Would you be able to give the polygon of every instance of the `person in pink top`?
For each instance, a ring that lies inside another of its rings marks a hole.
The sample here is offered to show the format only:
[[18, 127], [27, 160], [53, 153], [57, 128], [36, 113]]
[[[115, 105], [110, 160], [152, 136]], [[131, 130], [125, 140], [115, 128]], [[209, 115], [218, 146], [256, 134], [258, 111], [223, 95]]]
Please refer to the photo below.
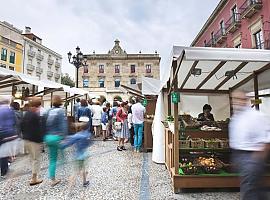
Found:
[[127, 118], [128, 114], [128, 104], [127, 102], [123, 102], [121, 103], [121, 107], [118, 111], [116, 115], [116, 118], [117, 122], [121, 122], [121, 129], [117, 130], [115, 135], [118, 137], [118, 145], [117, 150], [119, 151], [126, 150], [125, 146], [124, 145], [124, 141], [129, 138], [129, 130]]

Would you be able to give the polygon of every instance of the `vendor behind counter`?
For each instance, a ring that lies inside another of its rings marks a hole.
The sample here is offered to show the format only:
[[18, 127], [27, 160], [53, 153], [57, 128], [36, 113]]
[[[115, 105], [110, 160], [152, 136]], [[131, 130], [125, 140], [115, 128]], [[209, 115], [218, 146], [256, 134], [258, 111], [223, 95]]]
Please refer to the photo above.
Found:
[[212, 108], [209, 104], [205, 104], [203, 107], [203, 113], [200, 113], [198, 116], [197, 120], [200, 121], [215, 121], [214, 118], [213, 114], [211, 112]]

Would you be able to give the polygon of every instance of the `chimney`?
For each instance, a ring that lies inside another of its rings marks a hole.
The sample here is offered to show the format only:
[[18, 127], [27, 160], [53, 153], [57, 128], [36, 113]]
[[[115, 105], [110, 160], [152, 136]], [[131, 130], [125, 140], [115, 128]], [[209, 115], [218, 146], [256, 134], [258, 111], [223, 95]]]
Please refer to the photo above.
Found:
[[31, 27], [26, 26], [25, 29], [25, 34], [27, 34], [31, 33]]

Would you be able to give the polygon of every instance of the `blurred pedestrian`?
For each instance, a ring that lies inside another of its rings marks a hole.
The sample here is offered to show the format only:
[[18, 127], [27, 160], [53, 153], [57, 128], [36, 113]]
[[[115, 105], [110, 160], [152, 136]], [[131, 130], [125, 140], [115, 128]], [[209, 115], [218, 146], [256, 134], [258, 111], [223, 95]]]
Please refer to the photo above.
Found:
[[244, 92], [240, 91], [236, 91], [232, 93], [233, 116], [229, 128], [230, 146], [233, 150], [233, 162], [237, 167], [239, 171], [241, 176], [240, 189], [240, 198], [244, 200], [262, 200], [267, 199], [262, 189], [262, 178], [265, 172], [265, 163], [269, 152], [270, 146], [270, 130], [269, 121], [264, 114], [256, 110], [251, 108], [248, 104], [248, 99]]
[[40, 172], [41, 152], [41, 148], [43, 140], [43, 131], [42, 118], [40, 117], [40, 113], [41, 99], [36, 97], [35, 97], [31, 99], [30, 103], [30, 107], [29, 111], [26, 112], [22, 120], [22, 134], [23, 138], [25, 141], [25, 146], [30, 155], [30, 160], [32, 167], [32, 178], [30, 182], [30, 186], [35, 185], [42, 183], [43, 180], [38, 178], [39, 172]]
[[104, 142], [107, 138], [107, 134], [108, 118], [107, 107], [103, 107], [103, 110], [101, 120], [102, 132], [103, 140]]
[[129, 137], [131, 145], [132, 146], [134, 146], [134, 126], [132, 120], [132, 111], [131, 109], [132, 105], [130, 105], [128, 109], [128, 124], [130, 135], [130, 139]]
[[49, 151], [49, 177], [51, 180], [51, 186], [54, 186], [60, 182], [60, 180], [57, 180], [55, 176], [56, 172], [56, 166], [58, 153], [59, 145], [60, 141], [64, 138], [65, 135], [67, 135], [68, 129], [67, 119], [65, 115], [65, 112], [63, 108], [61, 108], [62, 104], [62, 100], [61, 97], [56, 95], [57, 96], [53, 96], [52, 103], [53, 107], [48, 111], [47, 115], [46, 126], [46, 130], [45, 141], [48, 147]]
[[112, 117], [112, 132], [113, 138], [116, 142], [117, 140], [117, 138], [115, 136], [116, 131], [115, 128], [116, 116], [118, 109], [118, 105], [117, 101], [113, 101], [112, 110], [111, 108], [110, 114]]
[[82, 174], [83, 184], [84, 188], [85, 187], [89, 185], [89, 181], [87, 181], [87, 174], [88, 176], [87, 167], [87, 162], [86, 160], [89, 156], [87, 152], [87, 149], [89, 146], [91, 134], [89, 131], [89, 127], [88, 122], [86, 118], [83, 118], [84, 122], [79, 122], [79, 125], [76, 126], [79, 128], [79, 132], [71, 136], [68, 136], [61, 144], [61, 148], [65, 148], [70, 146], [75, 145], [76, 151], [75, 150], [76, 155], [75, 155], [77, 167], [78, 172]]
[[10, 142], [18, 137], [16, 133], [15, 125], [16, 123], [16, 119], [15, 114], [11, 108], [9, 107], [10, 101], [10, 97], [6, 96], [0, 96], [0, 156], [1, 172], [1, 176], [5, 176], [7, 174], [8, 170], [8, 158], [13, 155], [13, 152], [10, 153], [12, 147], [10, 143]]
[[129, 130], [127, 118], [128, 114], [128, 104], [127, 102], [123, 102], [121, 103], [121, 107], [118, 111], [116, 115], [117, 121], [121, 123], [121, 129], [118, 129], [116, 132], [115, 136], [118, 137], [118, 143], [117, 150], [119, 151], [126, 150], [125, 146], [124, 145], [124, 141], [129, 138]]
[[133, 105], [132, 106], [131, 111], [132, 109], [132, 119], [134, 127], [134, 151], [136, 152], [140, 152], [142, 144], [143, 133], [144, 125], [144, 120], [145, 108], [141, 103], [139, 98], [137, 97], [135, 101], [137, 102]]
[[22, 118], [23, 116], [21, 111], [20, 110], [20, 104], [17, 102], [12, 102], [10, 106], [13, 110], [15, 114], [16, 123], [15, 128], [16, 126], [16, 134], [20, 137], [22, 137], [21, 130], [21, 124]]
[[81, 118], [88, 118], [88, 121], [89, 131], [91, 131], [92, 125], [92, 113], [88, 106], [87, 101], [86, 99], [82, 99], [80, 103], [81, 106], [79, 107], [78, 112], [78, 121], [81, 122], [82, 120], [86, 120]]

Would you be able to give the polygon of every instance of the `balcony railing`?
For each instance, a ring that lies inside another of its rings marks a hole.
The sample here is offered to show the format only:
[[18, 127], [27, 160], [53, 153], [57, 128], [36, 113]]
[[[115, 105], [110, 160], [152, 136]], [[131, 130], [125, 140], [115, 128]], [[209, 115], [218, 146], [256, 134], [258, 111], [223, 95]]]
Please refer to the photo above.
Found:
[[35, 70], [35, 66], [31, 64], [27, 64], [27, 70], [30, 71], [34, 71]]
[[234, 13], [225, 24], [226, 33], [233, 33], [241, 27], [241, 18], [240, 13]]
[[60, 74], [56, 73], [54, 74], [55, 78], [55, 79], [59, 79], [60, 78]]
[[27, 52], [28, 56], [33, 57], [35, 57], [35, 52], [31, 50], [28, 50]]
[[215, 38], [211, 38], [205, 45], [205, 47], [215, 47], [216, 45], [216, 39]]
[[48, 59], [48, 65], [53, 65], [54, 62], [55, 61], [49, 58]]
[[226, 33], [225, 28], [222, 28], [218, 30], [214, 37], [215, 37], [217, 43], [223, 43], [227, 38], [227, 37]]
[[59, 68], [58, 69], [62, 66], [61, 65], [57, 60], [55, 63], [55, 68]]
[[241, 18], [250, 18], [257, 12], [261, 9], [263, 5], [262, 4], [262, 0], [246, 0], [239, 9], [240, 9], [241, 14]]
[[53, 72], [51, 71], [47, 71], [47, 75], [48, 77], [52, 77], [53, 76]]
[[41, 61], [45, 58], [44, 57], [42, 54], [38, 53], [37, 52], [36, 58], [37, 60]]
[[37, 67], [36, 69], [36, 73], [41, 74], [43, 73], [43, 69], [41, 67]]

